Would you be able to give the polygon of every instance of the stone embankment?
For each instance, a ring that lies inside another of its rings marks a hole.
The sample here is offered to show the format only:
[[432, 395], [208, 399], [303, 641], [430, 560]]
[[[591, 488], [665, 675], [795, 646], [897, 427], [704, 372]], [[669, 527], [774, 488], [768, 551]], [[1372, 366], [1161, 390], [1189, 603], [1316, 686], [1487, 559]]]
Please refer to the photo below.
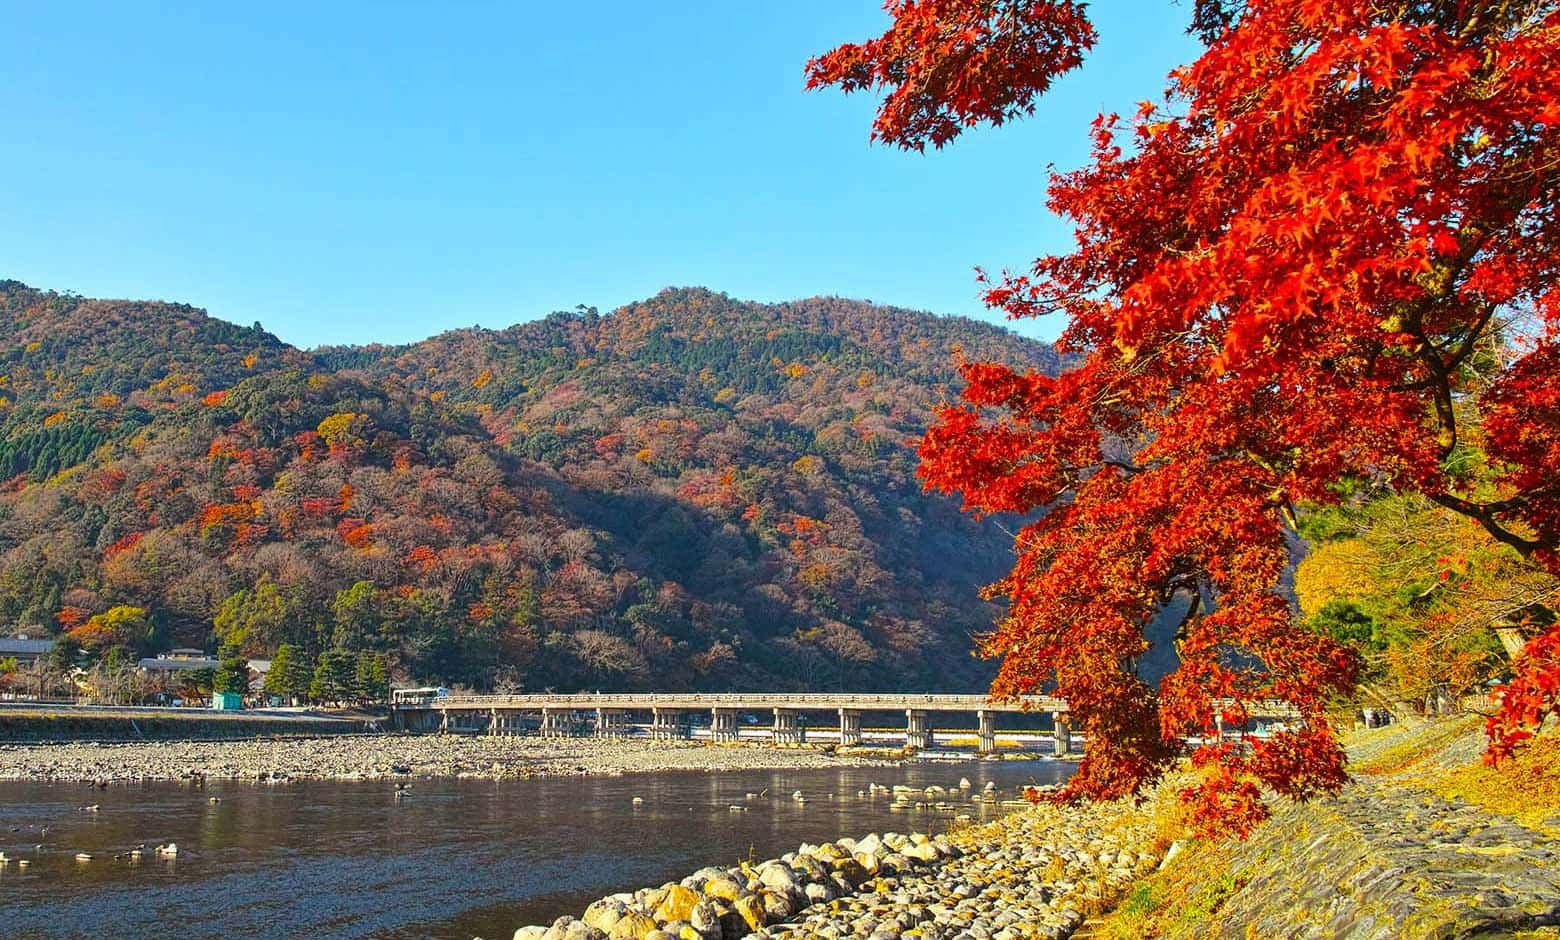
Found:
[[319, 735], [364, 733], [378, 730], [378, 722], [371, 718], [346, 718], [304, 713], [222, 712], [194, 708], [184, 709], [72, 706], [35, 706], [0, 703], [0, 742], [129, 741], [206, 739], [225, 740], [252, 738], [258, 735]]
[[565, 917], [549, 926], [521, 927], [513, 940], [732, 940], [736, 938], [925, 938], [929, 940], [1009, 940], [1068, 937], [1089, 915], [1103, 909], [1134, 879], [1156, 867], [1163, 849], [1151, 811], [1119, 803], [1078, 808], [1030, 807], [988, 824], [935, 835], [889, 833], [802, 847], [775, 860], [702, 870], [674, 884], [606, 897], [588, 907], [579, 918]]
[[543, 775], [619, 774], [644, 771], [778, 769], [881, 765], [889, 761], [865, 756], [840, 756], [816, 749], [780, 749], [758, 746], [712, 746], [700, 743], [610, 739], [361, 734], [323, 737], [284, 737], [230, 741], [188, 741], [129, 743], [0, 744], [0, 780], [116, 781], [175, 780], [196, 777], [277, 782], [306, 779], [361, 780], [414, 777], [502, 779]]
[[[1369, 940], [1469, 937], [1560, 937], [1560, 807], [1554, 799], [1559, 782], [1522, 769], [1477, 770], [1484, 739], [1476, 718], [1371, 730], [1355, 735], [1349, 749], [1354, 780], [1336, 796], [1298, 805], [1275, 801], [1275, 814], [1245, 842], [1190, 842], [1163, 871], [1132, 888], [1119, 908], [1093, 929], [1095, 938], [1299, 938]], [[1489, 775], [1461, 795], [1454, 792], [1456, 780], [1471, 770]], [[1492, 791], [1510, 786], [1525, 797], [1503, 805], [1489, 799]], [[1527, 774], [1527, 779], [1502, 782], [1500, 774]]]

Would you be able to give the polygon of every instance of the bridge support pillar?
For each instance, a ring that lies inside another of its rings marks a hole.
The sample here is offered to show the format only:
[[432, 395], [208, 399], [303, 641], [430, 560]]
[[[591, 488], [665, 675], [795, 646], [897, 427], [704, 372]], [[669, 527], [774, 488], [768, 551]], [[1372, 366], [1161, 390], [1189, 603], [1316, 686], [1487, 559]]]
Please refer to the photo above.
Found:
[[500, 732], [498, 728], [499, 722], [499, 711], [495, 708], [489, 710], [489, 720], [486, 731], [490, 735], [496, 735]]
[[990, 753], [995, 751], [995, 712], [980, 709], [977, 713], [978, 727], [978, 749], [980, 753]]
[[572, 731], [572, 710], [543, 707], [541, 715], [540, 733], [546, 737], [562, 737], [570, 735]]
[[738, 717], [735, 709], [715, 707], [711, 713], [711, 740], [718, 743], [735, 742], [739, 739], [738, 726]]
[[861, 719], [860, 711], [841, 707], [838, 711], [840, 727], [840, 746], [859, 746], [862, 742]]
[[652, 737], [657, 739], [670, 740], [682, 737], [681, 713], [678, 709], [666, 708], [657, 706], [652, 709]]
[[627, 724], [624, 711], [620, 709], [598, 708], [596, 710], [596, 720], [595, 733], [597, 737], [605, 737], [620, 736], [627, 733]]
[[1071, 735], [1069, 719], [1066, 713], [1060, 712], [1053, 712], [1054, 740], [1054, 754], [1059, 757], [1066, 756], [1071, 752]]
[[927, 712], [920, 709], [906, 709], [907, 724], [906, 741], [908, 747], [919, 750], [929, 749], [932, 744], [932, 733], [929, 726]]
[[439, 725], [438, 729], [441, 734], [447, 734], [450, 729], [450, 715], [448, 709], [444, 709], [439, 711]]
[[800, 744], [804, 742], [804, 731], [800, 728], [798, 712], [793, 709], [775, 708], [772, 736], [774, 744]]

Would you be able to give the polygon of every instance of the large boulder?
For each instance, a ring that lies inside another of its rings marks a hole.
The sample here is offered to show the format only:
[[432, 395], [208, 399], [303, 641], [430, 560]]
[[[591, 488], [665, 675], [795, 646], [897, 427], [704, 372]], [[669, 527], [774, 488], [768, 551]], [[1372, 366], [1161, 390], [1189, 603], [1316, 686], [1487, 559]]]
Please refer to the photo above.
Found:
[[608, 940], [646, 940], [649, 934], [658, 930], [658, 926], [652, 918], [636, 911], [629, 911], [622, 916], [608, 933]]
[[809, 882], [826, 879], [828, 874], [827, 868], [810, 854], [798, 854], [790, 864], [793, 871], [802, 879]]
[[548, 928], [540, 926], [526, 926], [517, 929], [514, 933], [512, 940], [541, 940], [547, 932]]
[[870, 875], [861, 864], [854, 858], [848, 856], [834, 861], [830, 864], [837, 875], [841, 876], [854, 887], [858, 887], [869, 879]]
[[634, 903], [630, 906], [639, 910], [653, 913], [665, 898], [668, 891], [673, 885], [669, 884], [658, 888], [652, 888], [642, 889], [634, 894]]
[[721, 912], [715, 903], [706, 900], [700, 902], [693, 907], [688, 918], [691, 929], [697, 933], [702, 940], [721, 940], [723, 933], [720, 921]]
[[798, 886], [799, 882], [795, 872], [787, 865], [777, 862], [770, 862], [760, 866], [757, 872], [758, 881], [765, 887], [775, 891], [787, 892]]
[[734, 903], [734, 909], [751, 931], [759, 931], [766, 925], [766, 916], [764, 903], [758, 895], [749, 894], [741, 897]]
[[702, 900], [701, 895], [695, 891], [679, 884], [668, 886], [665, 890], [660, 902], [654, 909], [652, 915], [661, 924], [690, 920], [692, 911]]
[[882, 860], [882, 855], [875, 851], [857, 851], [854, 855], [855, 860], [869, 876], [877, 874]]
[[780, 891], [762, 891], [759, 896], [761, 899], [765, 921], [769, 923], [778, 923], [786, 920], [794, 914], [799, 907], [793, 903], [788, 892]]
[[729, 874], [722, 872], [719, 876], [713, 877], [706, 881], [703, 887], [704, 894], [710, 897], [730, 902], [734, 902], [744, 890], [744, 886]]
[[627, 912], [627, 906], [623, 901], [612, 898], [605, 898], [591, 904], [586, 909], [582, 918], [584, 923], [604, 932], [610, 932], [616, 924]]
[[913, 842], [900, 850], [900, 854], [921, 862], [934, 862], [941, 857], [936, 845], [930, 842], [913, 843]]
[[604, 940], [606, 933], [571, 916], [564, 916], [555, 921], [541, 936], [541, 940]]

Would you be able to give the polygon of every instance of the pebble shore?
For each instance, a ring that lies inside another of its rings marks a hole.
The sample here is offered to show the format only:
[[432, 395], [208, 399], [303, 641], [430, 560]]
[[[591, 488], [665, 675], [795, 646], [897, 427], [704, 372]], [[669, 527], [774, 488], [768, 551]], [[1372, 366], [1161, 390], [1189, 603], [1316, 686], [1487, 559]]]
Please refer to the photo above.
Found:
[[815, 748], [789, 748], [623, 739], [508, 737], [439, 735], [364, 734], [314, 737], [284, 737], [235, 741], [185, 741], [104, 743], [0, 744], [0, 780], [119, 782], [194, 778], [279, 781], [294, 780], [368, 780], [411, 777], [509, 779], [541, 775], [603, 775], [672, 770], [711, 771], [879, 766], [893, 761], [869, 755], [840, 756]]
[[1064, 808], [1045, 804], [1025, 808], [992, 823], [935, 835], [887, 833], [804, 846], [777, 859], [729, 868], [705, 868], [674, 884], [606, 897], [588, 907], [580, 917], [563, 917], [551, 925], [517, 928], [512, 940], [779, 940], [783, 938], [973, 940], [1070, 937], [1088, 916], [1107, 908], [1131, 882], [1156, 868], [1165, 849], [1150, 809], [1117, 802]]

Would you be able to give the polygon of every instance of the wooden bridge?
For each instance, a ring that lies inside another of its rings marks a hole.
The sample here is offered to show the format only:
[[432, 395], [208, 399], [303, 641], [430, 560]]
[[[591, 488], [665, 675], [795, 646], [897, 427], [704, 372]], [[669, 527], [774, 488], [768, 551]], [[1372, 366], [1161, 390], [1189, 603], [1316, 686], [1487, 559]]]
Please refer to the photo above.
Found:
[[[599, 693], [492, 695], [410, 695], [401, 690], [393, 697], [395, 726], [401, 730], [482, 733], [511, 736], [534, 728], [545, 736], [592, 734], [605, 737], [636, 732], [630, 718], [648, 716], [649, 735], [660, 740], [692, 737], [692, 717], [707, 713], [709, 740], [727, 743], [738, 740], [743, 717], [766, 711], [773, 715], [768, 735], [774, 744], [802, 744], [808, 736], [802, 713], [833, 713], [839, 731], [829, 733], [840, 745], [853, 746], [863, 743], [862, 716], [865, 712], [905, 714], [905, 743], [912, 748], [927, 749], [933, 744], [931, 714], [973, 715], [979, 751], [992, 752], [996, 745], [996, 716], [1000, 713], [1038, 713], [1050, 715], [1055, 754], [1070, 753], [1072, 740], [1065, 700], [1036, 695], [1013, 701], [992, 701], [983, 695], [900, 693]], [[1294, 712], [1279, 704], [1258, 710], [1263, 718], [1291, 718]]]

